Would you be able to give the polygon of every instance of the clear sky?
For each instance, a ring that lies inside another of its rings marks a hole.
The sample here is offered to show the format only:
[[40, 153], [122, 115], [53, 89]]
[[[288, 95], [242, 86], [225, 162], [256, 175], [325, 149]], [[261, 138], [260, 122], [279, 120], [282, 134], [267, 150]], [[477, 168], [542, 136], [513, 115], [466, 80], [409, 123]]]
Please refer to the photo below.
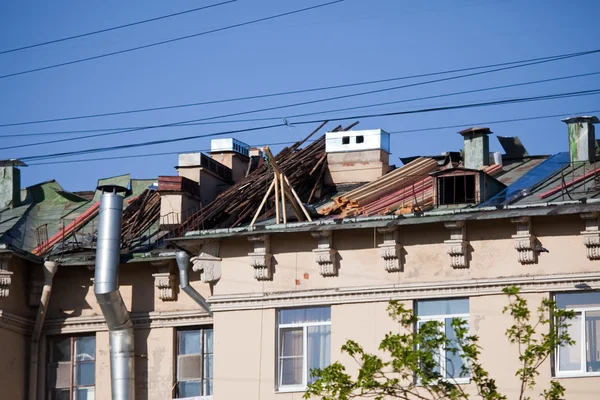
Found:
[[[600, 14], [600, 0], [427, 0], [347, 0], [327, 7], [274, 20], [106, 58], [0, 80], [0, 124], [155, 107], [381, 79], [561, 54], [600, 48], [600, 25], [593, 19]], [[328, 0], [239, 0], [231, 4], [142, 25], [66, 42], [0, 55], [0, 75], [31, 69], [183, 36], [322, 3]], [[0, 51], [160, 16], [223, 1], [160, 0], [100, 1], [61, 0], [28, 1], [7, 0], [0, 2]], [[587, 56], [474, 77], [238, 117], [242, 118], [285, 117], [303, 113], [398, 100], [600, 71], [600, 53]], [[262, 99], [108, 117], [0, 128], [0, 136], [69, 130], [158, 125], [400, 85], [430, 78], [419, 79]], [[451, 125], [470, 125], [480, 122], [595, 110], [600, 110], [600, 95], [528, 103], [362, 120], [356, 129], [382, 128], [390, 132]], [[136, 179], [176, 174], [177, 154], [68, 164], [32, 165], [22, 170], [23, 187], [55, 178], [67, 191], [94, 189], [98, 178], [130, 173]], [[542, 95], [600, 88], [600, 74], [582, 78], [384, 106], [334, 114], [348, 116]], [[0, 151], [0, 159], [14, 158], [261, 126], [274, 121], [154, 129], [96, 138]], [[557, 118], [488, 125], [500, 136], [519, 136], [531, 154], [549, 154], [567, 150], [566, 126]], [[391, 135], [392, 163], [400, 164], [397, 157], [434, 154], [462, 148], [462, 139], [455, 128]], [[196, 140], [51, 160], [57, 161], [161, 152], [182, 152], [210, 148], [210, 137]], [[313, 130], [312, 124], [236, 134], [237, 138], [252, 145], [297, 140]], [[0, 137], [0, 148], [80, 135]], [[501, 150], [496, 138], [491, 139], [491, 151]]]

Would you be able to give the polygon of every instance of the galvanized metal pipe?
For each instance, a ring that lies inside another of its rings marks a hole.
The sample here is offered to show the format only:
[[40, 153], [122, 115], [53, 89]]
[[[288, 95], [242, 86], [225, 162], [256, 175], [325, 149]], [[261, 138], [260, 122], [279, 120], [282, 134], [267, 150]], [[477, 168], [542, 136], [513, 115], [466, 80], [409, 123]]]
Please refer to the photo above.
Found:
[[111, 384], [112, 400], [134, 400], [135, 396], [134, 365], [134, 340], [133, 327], [130, 317], [118, 288], [118, 267], [120, 263], [120, 245], [123, 205], [123, 197], [115, 193], [103, 193], [100, 200], [94, 287], [96, 297], [106, 321], [109, 332]]
[[51, 261], [45, 261], [43, 269], [44, 275], [44, 284], [42, 290], [39, 307], [31, 337], [30, 350], [29, 381], [29, 391], [28, 396], [29, 400], [37, 400], [37, 390], [39, 362], [39, 340], [43, 326], [51, 294], [54, 276], [58, 267], [58, 263]]
[[183, 291], [189, 296], [206, 311], [209, 315], [213, 315], [209, 305], [202, 295], [196, 291], [193, 287], [189, 285], [189, 274], [188, 269], [190, 260], [190, 256], [187, 252], [183, 251], [179, 251], [176, 255], [176, 259], [177, 265], [179, 269], [179, 274], [180, 286]]

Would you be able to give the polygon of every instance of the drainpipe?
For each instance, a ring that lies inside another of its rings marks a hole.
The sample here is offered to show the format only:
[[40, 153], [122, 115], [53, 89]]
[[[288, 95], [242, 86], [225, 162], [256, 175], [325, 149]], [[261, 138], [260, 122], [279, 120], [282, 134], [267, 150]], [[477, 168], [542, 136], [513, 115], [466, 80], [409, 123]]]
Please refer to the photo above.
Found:
[[38, 366], [39, 358], [39, 340], [46, 315], [51, 293], [54, 276], [58, 267], [58, 263], [51, 261], [45, 261], [43, 270], [44, 274], [44, 282], [41, 295], [40, 304], [31, 336], [30, 349], [29, 380], [29, 400], [37, 400], [37, 395]]
[[[94, 286], [96, 298], [100, 306], [109, 330], [111, 386], [112, 400], [134, 400], [135, 396], [134, 367], [134, 340], [133, 325], [119, 290], [118, 279], [118, 267], [120, 263], [120, 246], [123, 205], [123, 197], [117, 193], [121, 188], [107, 186], [98, 189], [103, 190], [100, 202]], [[105, 192], [105, 190], [112, 190], [112, 192]]]
[[196, 291], [193, 287], [189, 285], [189, 277], [188, 268], [190, 260], [190, 256], [187, 252], [183, 251], [178, 251], [176, 254], [176, 259], [177, 265], [179, 269], [179, 274], [180, 286], [183, 291], [189, 296], [198, 304], [211, 316], [213, 315], [209, 305], [202, 295]]

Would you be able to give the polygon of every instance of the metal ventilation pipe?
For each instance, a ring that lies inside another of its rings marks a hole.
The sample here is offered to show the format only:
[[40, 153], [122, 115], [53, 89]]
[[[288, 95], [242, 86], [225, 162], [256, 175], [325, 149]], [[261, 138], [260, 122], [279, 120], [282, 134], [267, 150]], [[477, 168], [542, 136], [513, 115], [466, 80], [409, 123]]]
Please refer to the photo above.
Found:
[[[134, 400], [135, 396], [134, 367], [134, 341], [133, 326], [128, 312], [118, 289], [118, 267], [120, 263], [120, 244], [122, 223], [123, 197], [115, 192], [123, 188], [111, 187], [102, 187], [103, 192], [100, 201], [94, 287], [96, 297], [106, 321], [109, 330], [110, 352], [110, 363], [112, 400]], [[112, 192], [105, 192], [105, 190], [112, 190]]]
[[208, 304], [202, 295], [196, 291], [193, 287], [189, 285], [189, 277], [188, 268], [190, 260], [190, 256], [187, 252], [183, 251], [178, 251], [176, 254], [176, 259], [177, 265], [179, 269], [179, 275], [180, 285], [181, 289], [206, 311], [209, 315], [213, 315]]

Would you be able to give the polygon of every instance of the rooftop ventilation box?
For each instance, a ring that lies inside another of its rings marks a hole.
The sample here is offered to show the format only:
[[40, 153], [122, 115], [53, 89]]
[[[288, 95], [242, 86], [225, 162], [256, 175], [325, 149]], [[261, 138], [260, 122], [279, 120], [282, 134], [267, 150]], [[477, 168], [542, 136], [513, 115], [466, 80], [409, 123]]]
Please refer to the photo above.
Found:
[[224, 138], [220, 139], [211, 139], [211, 153], [232, 152], [241, 154], [245, 156], [249, 156], [249, 152], [250, 146], [247, 144], [232, 138]]
[[326, 153], [333, 153], [372, 150], [382, 150], [388, 153], [390, 152], [390, 144], [389, 133], [388, 133], [381, 129], [375, 129], [371, 130], [344, 131], [340, 132], [326, 132]]

